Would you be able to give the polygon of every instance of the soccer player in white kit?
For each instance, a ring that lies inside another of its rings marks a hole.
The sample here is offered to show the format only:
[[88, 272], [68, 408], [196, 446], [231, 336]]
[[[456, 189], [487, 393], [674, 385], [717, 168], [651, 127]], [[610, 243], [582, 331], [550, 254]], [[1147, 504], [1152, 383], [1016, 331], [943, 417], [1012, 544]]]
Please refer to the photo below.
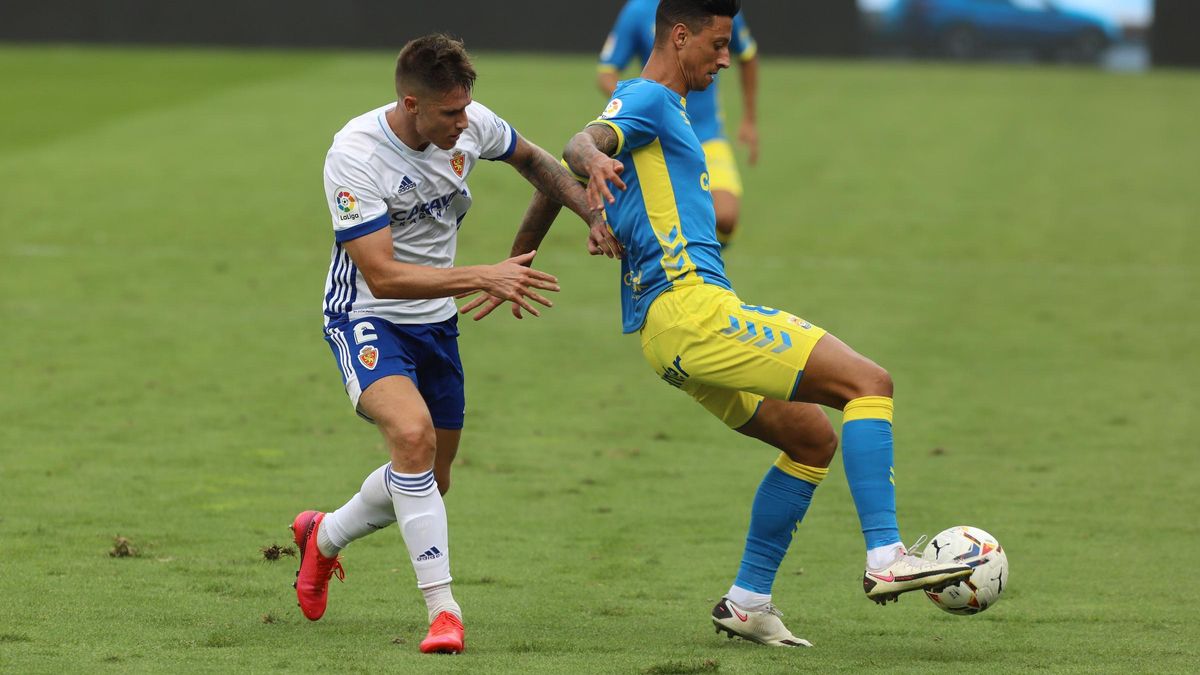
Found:
[[510, 301], [517, 319], [523, 310], [538, 316], [534, 303], [552, 306], [540, 292], [559, 290], [555, 276], [530, 268], [535, 251], [491, 265], [453, 267], [457, 234], [473, 198], [465, 180], [481, 159], [509, 163], [537, 189], [578, 213], [590, 225], [588, 247], [593, 254], [620, 255], [620, 248], [599, 211], [588, 209], [585, 191], [551, 155], [522, 138], [506, 121], [470, 97], [476, 74], [461, 42], [444, 35], [429, 35], [407, 43], [396, 62], [397, 101], [352, 119], [335, 137], [324, 166], [324, 185], [336, 237], [324, 295], [325, 335], [340, 368], [347, 393], [357, 413], [377, 425], [390, 450], [390, 461], [370, 474], [354, 497], [331, 514], [304, 510], [291, 525], [302, 558], [295, 589], [304, 616], [315, 621], [324, 614], [330, 577], [345, 577], [337, 553], [351, 542], [397, 521], [427, 606], [430, 629], [420, 648], [423, 653], [459, 653], [465, 648], [461, 611], [451, 592], [447, 519], [442, 497], [450, 486], [450, 466], [457, 451], [464, 418], [464, 377], [457, 347], [456, 308], [452, 296], [482, 290], [491, 306]]

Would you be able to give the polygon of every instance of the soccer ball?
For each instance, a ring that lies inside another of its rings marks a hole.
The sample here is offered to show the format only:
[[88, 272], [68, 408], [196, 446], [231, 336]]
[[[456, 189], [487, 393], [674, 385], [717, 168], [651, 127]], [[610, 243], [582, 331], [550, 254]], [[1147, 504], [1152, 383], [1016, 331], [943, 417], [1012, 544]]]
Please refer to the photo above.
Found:
[[936, 535], [924, 548], [921, 556], [927, 560], [940, 562], [957, 561], [974, 568], [971, 576], [937, 592], [925, 590], [927, 597], [942, 610], [957, 615], [972, 615], [983, 611], [998, 601], [999, 597], [1009, 580], [1008, 562], [1003, 548], [993, 536], [978, 528], [967, 526], [954, 526]]

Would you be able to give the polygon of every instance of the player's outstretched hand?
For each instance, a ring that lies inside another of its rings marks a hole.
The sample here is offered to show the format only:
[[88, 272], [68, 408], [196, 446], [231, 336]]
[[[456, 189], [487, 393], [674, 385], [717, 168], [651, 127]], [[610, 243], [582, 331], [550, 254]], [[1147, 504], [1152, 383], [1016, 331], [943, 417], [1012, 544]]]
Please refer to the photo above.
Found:
[[[484, 318], [500, 305], [505, 303], [504, 299], [476, 290], [454, 296], [458, 299], [477, 296], [459, 308], [459, 313], [465, 315], [478, 308], [479, 310], [471, 319], [478, 321]], [[517, 319], [524, 319], [519, 305], [512, 304], [512, 314]]]
[[619, 258], [623, 257], [624, 250], [606, 220], [601, 219], [601, 222], [593, 223], [590, 228], [587, 245], [589, 254], [594, 255], [604, 255], [610, 258]]
[[[515, 318], [522, 319], [521, 308], [535, 316], [540, 316], [540, 312], [529, 302], [531, 300], [546, 307], [552, 307], [553, 303], [537, 291], [560, 291], [556, 276], [529, 267], [537, 251], [530, 252], [512, 257], [497, 264], [484, 267], [483, 290], [486, 294], [476, 298], [458, 310], [464, 314], [479, 308], [478, 312], [473, 316], [474, 321], [482, 319], [502, 303], [507, 301], [514, 303], [513, 314]], [[465, 297], [472, 294], [468, 293], [457, 297]]]
[[625, 190], [627, 185], [619, 178], [624, 167], [620, 161], [598, 153], [594, 160], [587, 166], [589, 181], [587, 185], [588, 204], [595, 212], [604, 209], [606, 204], [611, 204], [615, 202], [615, 198], [609, 188], [609, 183], [620, 190]]

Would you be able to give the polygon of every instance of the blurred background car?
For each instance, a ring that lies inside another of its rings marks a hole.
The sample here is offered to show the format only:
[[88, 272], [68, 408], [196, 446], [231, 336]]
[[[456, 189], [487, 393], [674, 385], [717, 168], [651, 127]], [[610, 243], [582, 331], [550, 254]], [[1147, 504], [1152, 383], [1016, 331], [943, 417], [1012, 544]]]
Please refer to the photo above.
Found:
[[1121, 29], [1112, 21], [1086, 12], [1062, 7], [1049, 0], [897, 0], [882, 15], [882, 33], [888, 39], [921, 55], [942, 56], [958, 59], [967, 59], [1007, 52], [1026, 52], [1042, 60], [1060, 59], [1076, 62], [1097, 63], [1108, 48], [1121, 41]]

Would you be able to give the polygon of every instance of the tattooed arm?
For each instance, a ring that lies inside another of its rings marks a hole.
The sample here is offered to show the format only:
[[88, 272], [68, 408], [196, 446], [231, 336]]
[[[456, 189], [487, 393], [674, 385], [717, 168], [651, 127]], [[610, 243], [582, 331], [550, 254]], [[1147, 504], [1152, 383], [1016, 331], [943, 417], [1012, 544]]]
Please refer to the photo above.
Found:
[[[565, 204], [589, 225], [588, 250], [593, 255], [605, 255], [611, 258], [623, 256], [623, 250], [605, 220], [603, 206], [593, 209], [588, 206], [588, 195], [576, 177], [544, 150], [518, 136], [517, 147], [507, 161], [537, 189], [518, 229], [511, 251], [519, 251], [522, 256], [529, 254], [525, 264], [531, 266], [534, 253]], [[458, 309], [463, 315], [476, 310], [473, 320], [481, 320], [506, 300], [493, 294], [482, 294]], [[514, 302], [511, 312], [515, 318], [522, 319], [521, 306]], [[535, 314], [529, 306], [524, 309]]]
[[605, 204], [612, 204], [615, 200], [609, 188], [609, 183], [622, 191], [626, 187], [619, 175], [623, 169], [623, 164], [613, 158], [620, 148], [620, 141], [615, 130], [607, 124], [591, 124], [572, 138], [564, 151], [564, 160], [572, 172], [588, 179], [587, 190], [587, 203], [592, 209], [599, 210], [604, 208]]
[[[535, 191], [512, 244], [511, 250], [525, 253], [537, 249], [551, 226], [558, 216], [562, 208], [561, 204], [540, 191]], [[589, 250], [591, 242], [589, 238]]]
[[611, 257], [621, 257], [621, 248], [604, 220], [603, 207], [590, 208], [588, 204], [588, 194], [575, 177], [546, 151], [518, 136], [517, 145], [513, 153], [506, 161], [510, 164], [539, 191], [526, 213], [514, 244], [514, 251], [520, 243], [525, 249], [522, 253], [532, 250], [539, 245], [560, 211], [559, 205], [567, 206], [589, 225], [589, 251]]

